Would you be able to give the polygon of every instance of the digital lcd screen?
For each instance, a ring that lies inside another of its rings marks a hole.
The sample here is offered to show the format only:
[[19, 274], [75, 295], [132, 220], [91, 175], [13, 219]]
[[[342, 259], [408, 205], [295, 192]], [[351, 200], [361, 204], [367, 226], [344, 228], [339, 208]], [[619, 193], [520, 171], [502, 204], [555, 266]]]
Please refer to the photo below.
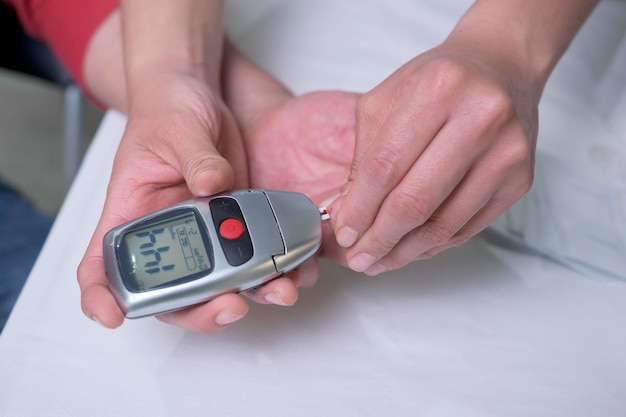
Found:
[[150, 224], [128, 232], [124, 235], [122, 245], [127, 255], [127, 264], [132, 272], [130, 276], [137, 290], [142, 291], [166, 285], [173, 282], [205, 271], [209, 272], [212, 268], [211, 261], [209, 254], [210, 248], [207, 248], [197, 221], [196, 217], [192, 211], [188, 211], [183, 214]]

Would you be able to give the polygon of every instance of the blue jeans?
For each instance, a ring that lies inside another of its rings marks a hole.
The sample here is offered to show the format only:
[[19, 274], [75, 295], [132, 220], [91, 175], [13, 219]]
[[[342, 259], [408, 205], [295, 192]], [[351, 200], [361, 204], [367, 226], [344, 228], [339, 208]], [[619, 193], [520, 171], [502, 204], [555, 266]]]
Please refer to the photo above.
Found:
[[52, 219], [36, 210], [32, 205], [16, 192], [0, 181], [0, 332], [1, 332], [46, 238], [52, 224]]

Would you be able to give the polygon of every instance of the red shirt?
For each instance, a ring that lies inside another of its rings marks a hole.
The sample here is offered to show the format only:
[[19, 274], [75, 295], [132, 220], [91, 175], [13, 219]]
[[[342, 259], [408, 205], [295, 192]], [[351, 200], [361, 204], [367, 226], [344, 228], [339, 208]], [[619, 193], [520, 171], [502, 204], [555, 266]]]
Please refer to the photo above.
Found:
[[118, 0], [3, 0], [14, 7], [24, 29], [31, 37], [46, 42], [70, 73], [78, 85], [85, 90], [82, 66], [85, 53], [92, 35], [105, 18], [118, 6]]

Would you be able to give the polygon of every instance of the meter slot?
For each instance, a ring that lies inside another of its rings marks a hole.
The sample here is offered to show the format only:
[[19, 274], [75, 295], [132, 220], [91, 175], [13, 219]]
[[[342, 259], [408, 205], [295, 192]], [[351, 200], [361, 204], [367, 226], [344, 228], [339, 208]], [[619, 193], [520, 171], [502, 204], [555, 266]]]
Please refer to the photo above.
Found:
[[265, 190], [265, 193], [275, 218], [284, 246], [284, 255], [274, 255], [273, 259], [277, 272], [284, 273], [293, 269], [303, 261], [309, 257], [318, 249], [321, 242], [321, 225], [319, 209], [303, 194], [297, 193], [270, 191]]
[[284, 255], [287, 253], [287, 249], [283, 232], [281, 228], [274, 209], [270, 200], [266, 192], [262, 192], [267, 202], [273, 217], [275, 223], [279, 233], [282, 244], [282, 253], [275, 254], [271, 257], [273, 262], [275, 271], [282, 274], [285, 271], [282, 271], [277, 263], [276, 258]]

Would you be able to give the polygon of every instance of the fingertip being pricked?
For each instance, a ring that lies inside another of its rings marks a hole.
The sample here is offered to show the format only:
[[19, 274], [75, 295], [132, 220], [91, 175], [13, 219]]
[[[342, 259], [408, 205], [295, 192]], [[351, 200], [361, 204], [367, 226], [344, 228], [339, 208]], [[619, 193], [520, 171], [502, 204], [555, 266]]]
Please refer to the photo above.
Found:
[[341, 212], [342, 204], [346, 194], [339, 194], [332, 202], [328, 208], [328, 212], [330, 213], [330, 223], [335, 231], [335, 238], [340, 247], [348, 248], [352, 246], [357, 242], [359, 235], [357, 231], [351, 227], [346, 225], [341, 222], [342, 217]]

